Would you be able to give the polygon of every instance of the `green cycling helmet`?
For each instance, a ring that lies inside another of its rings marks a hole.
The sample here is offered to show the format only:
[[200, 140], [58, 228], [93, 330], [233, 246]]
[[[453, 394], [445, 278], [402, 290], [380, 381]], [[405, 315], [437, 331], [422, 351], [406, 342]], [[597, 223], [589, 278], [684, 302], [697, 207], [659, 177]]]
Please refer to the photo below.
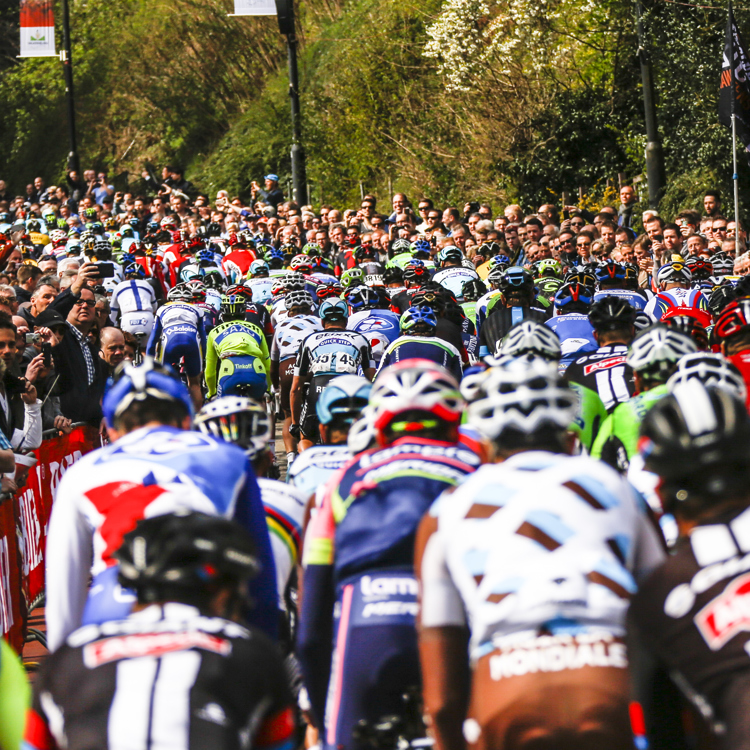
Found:
[[364, 273], [362, 269], [357, 267], [344, 271], [341, 276], [341, 286], [345, 289], [363, 284], [364, 282]]

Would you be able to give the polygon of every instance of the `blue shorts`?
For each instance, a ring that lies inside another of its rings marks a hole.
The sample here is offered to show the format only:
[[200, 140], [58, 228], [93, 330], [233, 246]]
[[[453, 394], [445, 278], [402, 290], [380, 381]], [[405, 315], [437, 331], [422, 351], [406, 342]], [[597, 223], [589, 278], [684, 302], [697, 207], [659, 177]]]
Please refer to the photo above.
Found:
[[244, 386], [244, 395], [254, 399], [262, 401], [267, 389], [267, 378], [261, 361], [251, 356], [235, 356], [222, 361], [219, 369], [217, 385], [217, 393], [219, 397], [229, 395], [236, 395], [239, 387]]
[[421, 684], [415, 623], [417, 610], [417, 582], [411, 571], [375, 571], [350, 578], [339, 586], [332, 667], [326, 706], [326, 748], [352, 750], [358, 746], [352, 735], [357, 723], [363, 718], [372, 724], [387, 714], [399, 714], [403, 707], [402, 693]]
[[202, 371], [202, 356], [197, 331], [193, 334], [185, 332], [170, 334], [168, 329], [162, 337], [162, 362], [171, 366], [179, 372], [180, 361], [184, 359], [184, 366], [186, 374], [191, 377], [200, 375]]
[[132, 591], [121, 587], [117, 580], [118, 566], [115, 565], [98, 574], [93, 579], [82, 617], [82, 625], [99, 624], [110, 621], [125, 619], [131, 612], [132, 608], [136, 601], [136, 596]]

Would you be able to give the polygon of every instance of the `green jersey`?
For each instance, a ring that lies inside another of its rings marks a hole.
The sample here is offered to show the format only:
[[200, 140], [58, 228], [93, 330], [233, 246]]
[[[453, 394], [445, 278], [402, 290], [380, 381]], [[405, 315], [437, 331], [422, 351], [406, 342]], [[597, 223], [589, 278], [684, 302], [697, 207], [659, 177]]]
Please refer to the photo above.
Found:
[[258, 326], [248, 321], [240, 320], [234, 320], [220, 324], [211, 330], [207, 342], [205, 377], [209, 398], [216, 393], [218, 371], [222, 360], [240, 356], [251, 357], [260, 360], [265, 371], [270, 386], [270, 360], [268, 348], [264, 333]]

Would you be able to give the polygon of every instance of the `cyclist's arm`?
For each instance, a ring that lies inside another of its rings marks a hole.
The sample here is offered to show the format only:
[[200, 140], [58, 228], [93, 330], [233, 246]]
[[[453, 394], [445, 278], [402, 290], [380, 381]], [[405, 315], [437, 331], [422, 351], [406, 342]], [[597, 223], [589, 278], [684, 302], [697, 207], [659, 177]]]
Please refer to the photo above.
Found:
[[117, 321], [119, 311], [119, 307], [118, 294], [116, 289], [110, 301], [110, 308], [111, 310], [109, 318], [113, 325], [115, 325]]
[[607, 443], [613, 437], [614, 421], [614, 412], [606, 417], [601, 426], [591, 449], [591, 456], [596, 459], [602, 460], [602, 453]]
[[209, 334], [206, 349], [206, 354], [204, 375], [209, 398], [215, 395], [217, 388], [217, 364], [218, 358], [216, 349], [215, 336]]
[[30, 700], [31, 690], [23, 668], [17, 655], [5, 640], [0, 637], [0, 750], [18, 750], [24, 734], [25, 719]]
[[146, 354], [153, 357], [155, 357], [157, 345], [161, 338], [163, 329], [162, 328], [162, 323], [161, 316], [157, 314], [155, 320], [146, 348]]
[[290, 391], [290, 400], [292, 415], [292, 420], [294, 424], [299, 424], [299, 420], [301, 415], [302, 403], [302, 384], [305, 380], [298, 375], [294, 375]]

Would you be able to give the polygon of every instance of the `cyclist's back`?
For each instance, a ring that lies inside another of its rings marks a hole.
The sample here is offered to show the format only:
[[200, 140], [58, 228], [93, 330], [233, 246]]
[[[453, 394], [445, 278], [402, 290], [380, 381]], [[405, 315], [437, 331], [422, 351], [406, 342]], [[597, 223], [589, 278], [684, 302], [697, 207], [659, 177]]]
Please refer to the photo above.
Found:
[[612, 411], [616, 406], [630, 399], [634, 391], [633, 370], [627, 363], [628, 346], [620, 344], [600, 346], [596, 351], [579, 357], [572, 362], [566, 370], [564, 376], [566, 382], [575, 383], [598, 394], [608, 412]]
[[147, 355], [156, 357], [158, 352], [160, 362], [177, 367], [183, 358], [187, 375], [195, 376], [200, 373], [202, 364], [201, 359], [202, 349], [205, 343], [205, 334], [202, 311], [186, 301], [170, 301], [157, 311], [154, 325], [146, 349]]
[[424, 359], [432, 361], [450, 371], [456, 378], [460, 380], [462, 373], [461, 354], [452, 344], [436, 336], [424, 336], [411, 334], [401, 336], [387, 347], [380, 362], [380, 369], [396, 363], [411, 359]]
[[348, 320], [347, 328], [360, 333], [367, 337], [370, 343], [373, 357], [376, 363], [380, 362], [386, 347], [399, 336], [399, 316], [391, 310], [377, 309], [368, 309], [353, 313]]
[[156, 295], [152, 284], [144, 279], [129, 279], [118, 283], [111, 297], [111, 317], [114, 323], [119, 310], [121, 318], [121, 327], [125, 330], [130, 331], [137, 320], [141, 320], [145, 317], [149, 319], [148, 333], [153, 325], [153, 316], [156, 305]]

